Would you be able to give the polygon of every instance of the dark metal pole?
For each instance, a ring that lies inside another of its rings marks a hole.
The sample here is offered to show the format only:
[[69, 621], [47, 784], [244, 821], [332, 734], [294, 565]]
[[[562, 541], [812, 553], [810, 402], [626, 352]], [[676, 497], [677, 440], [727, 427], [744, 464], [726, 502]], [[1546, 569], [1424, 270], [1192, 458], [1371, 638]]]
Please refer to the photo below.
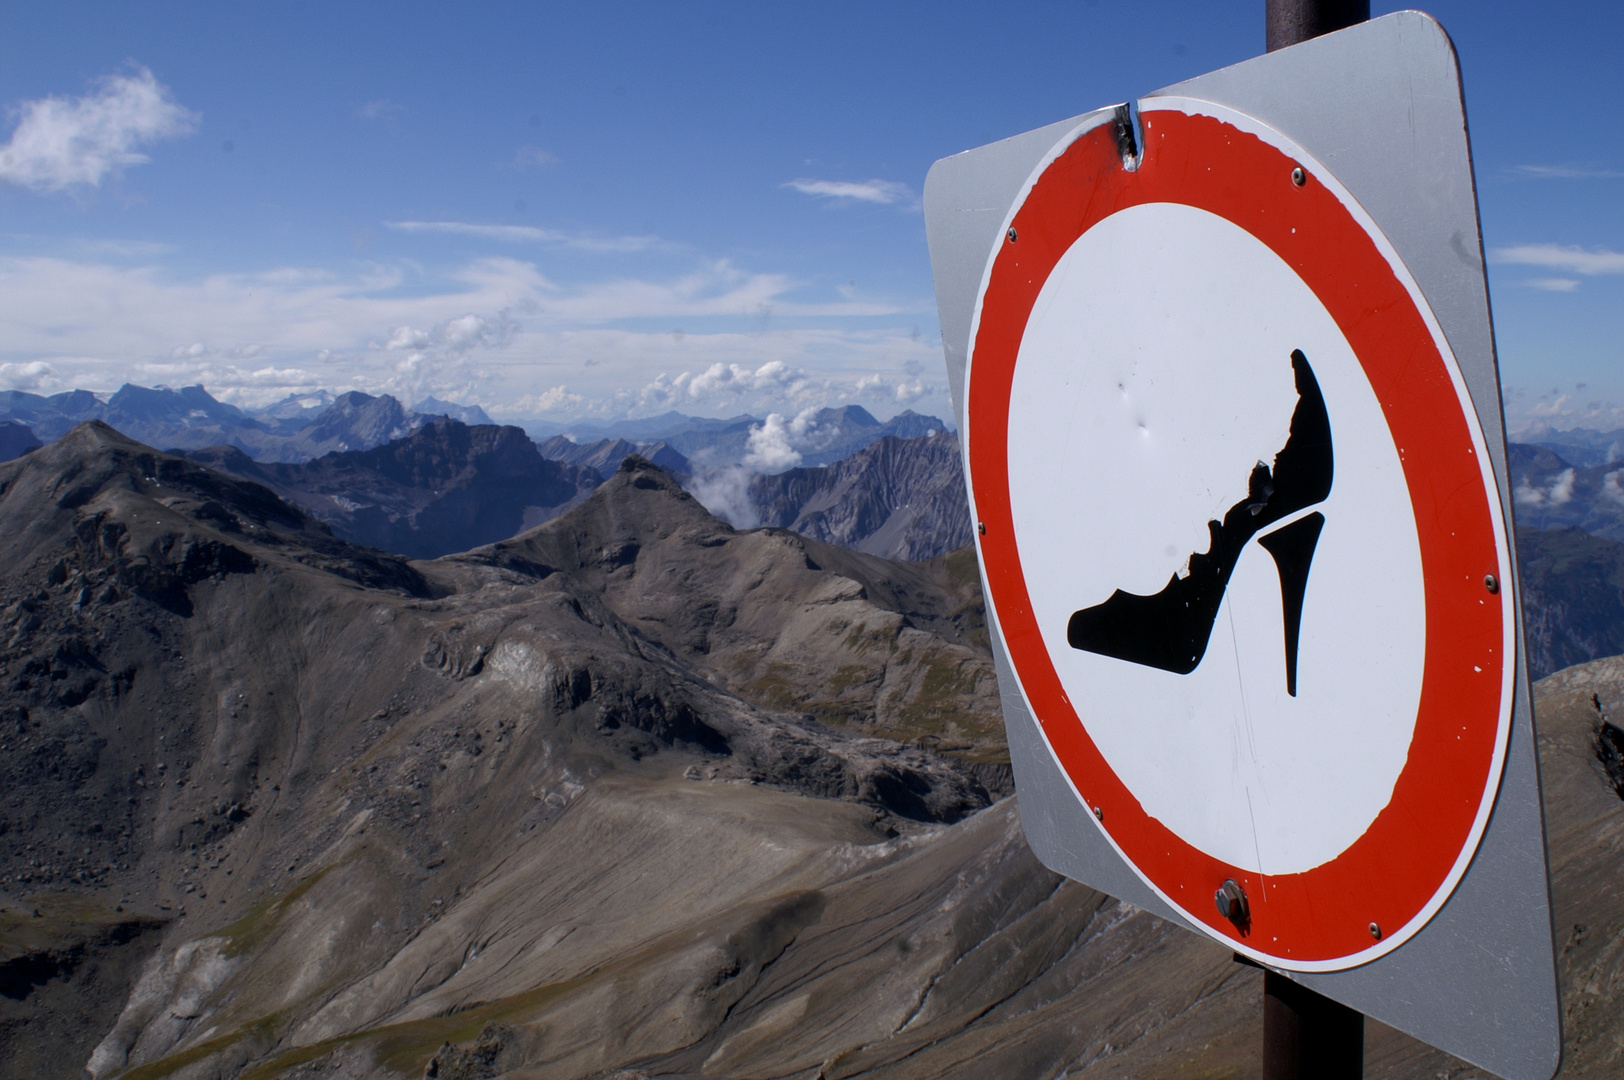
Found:
[[[1270, 970], [1264, 969], [1264, 1029], [1263, 1080], [1363, 1080], [1364, 1015]], [[1271, 52], [1369, 20], [1370, 0], [1266, 0], [1266, 49]]]
[[1369, 0], [1266, 0], [1266, 49], [1270, 52], [1368, 20], [1370, 9]]
[[1264, 1031], [1263, 1080], [1361, 1080], [1363, 1075], [1364, 1015], [1267, 969], [1264, 978]]

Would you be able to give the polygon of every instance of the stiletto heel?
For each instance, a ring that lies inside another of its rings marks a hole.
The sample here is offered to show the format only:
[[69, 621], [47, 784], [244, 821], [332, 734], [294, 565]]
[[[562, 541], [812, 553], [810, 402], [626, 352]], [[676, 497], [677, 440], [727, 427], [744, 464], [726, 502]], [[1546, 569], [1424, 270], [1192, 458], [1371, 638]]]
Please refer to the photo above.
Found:
[[[1185, 576], [1175, 574], [1161, 591], [1149, 596], [1116, 591], [1103, 603], [1073, 612], [1067, 624], [1067, 641], [1074, 648], [1180, 674], [1193, 672], [1203, 658], [1230, 577], [1245, 545], [1263, 530], [1294, 513], [1323, 501], [1329, 495], [1335, 470], [1328, 413], [1317, 380], [1302, 350], [1294, 350], [1291, 355], [1298, 398], [1285, 445], [1275, 457], [1273, 469], [1259, 461], [1249, 479], [1247, 498], [1231, 507], [1221, 521], [1209, 521], [1209, 550], [1191, 555]], [[1308, 564], [1325, 518], [1317, 512], [1305, 556], [1296, 551], [1307, 531], [1295, 522], [1278, 531], [1292, 536], [1276, 541], [1287, 561], [1271, 547], [1281, 574], [1283, 595], [1296, 588], [1295, 615], [1287, 602], [1288, 689], [1294, 696], [1297, 635]], [[1287, 562], [1292, 564], [1293, 585], [1287, 587]]]
[[1317, 511], [1258, 539], [1258, 543], [1271, 554], [1277, 566], [1281, 587], [1285, 644], [1287, 689], [1290, 696], [1296, 696], [1296, 674], [1301, 618], [1310, 566], [1325, 517]]

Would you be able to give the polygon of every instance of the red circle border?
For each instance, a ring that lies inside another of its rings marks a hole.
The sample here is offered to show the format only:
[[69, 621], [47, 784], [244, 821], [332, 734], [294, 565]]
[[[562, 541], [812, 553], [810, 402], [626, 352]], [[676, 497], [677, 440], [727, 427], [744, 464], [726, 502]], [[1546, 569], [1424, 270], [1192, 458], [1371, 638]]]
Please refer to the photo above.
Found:
[[[1483, 585], [1485, 573], [1501, 573], [1503, 543], [1460, 394], [1426, 320], [1373, 237], [1305, 162], [1218, 118], [1166, 108], [1142, 113], [1145, 148], [1137, 170], [1124, 168], [1110, 123], [1082, 134], [1042, 171], [1011, 220], [1017, 241], [1003, 239], [985, 278], [967, 378], [967, 455], [985, 578], [1012, 665], [1057, 759], [1120, 850], [1153, 885], [1188, 916], [1248, 949], [1290, 964], [1334, 961], [1372, 949], [1374, 925], [1390, 933], [1410, 924], [1444, 887], [1473, 834], [1503, 753], [1505, 612]], [[1302, 873], [1263, 876], [1199, 852], [1151, 816], [1106, 763], [1063, 687], [1038, 630], [1020, 561], [1008, 485], [1009, 404], [1016, 359], [1028, 315], [1055, 264], [1089, 228], [1122, 209], [1153, 202], [1181, 203], [1217, 214], [1250, 233], [1281, 257], [1321, 299], [1354, 350], [1382, 407], [1401, 460], [1416, 519], [1425, 584], [1426, 652], [1419, 708], [1409, 754], [1389, 801], [1361, 838], [1335, 859]], [[1243, 932], [1218, 914], [1211, 895], [1226, 878], [1236, 878], [1251, 899], [1251, 925]], [[1292, 169], [1306, 169], [1308, 183], [1292, 184]]]

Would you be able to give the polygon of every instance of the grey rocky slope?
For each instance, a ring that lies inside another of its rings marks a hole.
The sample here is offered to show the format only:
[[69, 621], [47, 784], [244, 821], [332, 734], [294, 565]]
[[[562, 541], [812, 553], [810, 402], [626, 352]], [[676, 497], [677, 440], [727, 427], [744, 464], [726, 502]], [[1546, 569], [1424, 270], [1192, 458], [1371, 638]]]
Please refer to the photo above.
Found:
[[[0, 470], [0, 592], [5, 600], [6, 792], [0, 954], [17, 995], [0, 999], [0, 1072], [17, 1076], [188, 1077], [594, 1076], [823, 1077], [1255, 1076], [1259, 1020], [1257, 976], [1221, 950], [1042, 870], [1022, 843], [1013, 799], [992, 803], [997, 721], [972, 563], [889, 563], [772, 529], [739, 534], [709, 516], [661, 472], [635, 459], [577, 509], [519, 538], [456, 557], [414, 564], [346, 544], [268, 492], [89, 426]], [[1624, 810], [1597, 762], [1593, 692], [1624, 701], [1624, 677], [1601, 666], [1539, 687], [1558, 912], [1563, 932], [1574, 1075], [1616, 1075], [1621, 1031], [1614, 1001], [1624, 910], [1617, 891]], [[1370, 1077], [1467, 1076], [1461, 1065], [1380, 1028], [1372, 1031]], [[821, 723], [798, 706], [822, 696]], [[914, 730], [910, 745], [873, 734]]]
[[1624, 543], [1592, 535], [1576, 527], [1548, 530], [1523, 527], [1517, 533], [1521, 591], [1528, 664], [1535, 679], [1578, 663], [1624, 652]]
[[746, 495], [761, 525], [788, 528], [804, 536], [892, 559], [915, 560], [934, 557], [971, 544], [971, 526], [958, 439], [952, 432], [939, 431], [933, 435], [908, 439], [886, 436], [842, 460], [821, 468], [797, 468], [775, 475], [761, 475], [751, 478]]
[[[294, 1030], [352, 982], [374, 973], [589, 793], [613, 810], [615, 784], [720, 792], [800, 792], [852, 842], [873, 843], [911, 821], [956, 820], [990, 802], [974, 752], [993, 717], [990, 665], [964, 638], [957, 601], [920, 574], [867, 600], [860, 585], [813, 560], [880, 577], [861, 557], [774, 532], [738, 536], [646, 463], [619, 475], [603, 496], [525, 542], [443, 563], [414, 564], [346, 544], [266, 490], [137, 445], [94, 424], [0, 470], [6, 605], [7, 802], [0, 875], [8, 913], [41, 904], [64, 940], [101, 920], [130, 947], [166, 919], [166, 948], [96, 1066], [158, 1058], [237, 1031], [225, 1060], [288, 1048]], [[847, 679], [884, 687], [843, 712], [839, 692], [826, 694], [826, 715], [859, 729], [914, 722], [939, 710], [943, 679], [968, 684], [970, 710], [954, 709], [959, 760], [873, 738], [849, 738], [773, 704], [802, 669], [773, 661], [774, 636], [760, 633], [768, 598], [802, 613], [771, 624], [786, 655], [821, 637], [826, 661], [846, 659]], [[107, 1033], [113, 1013], [64, 1033], [38, 1012], [11, 1025], [13, 1062]], [[682, 579], [730, 557], [746, 570], [734, 597], [683, 595]], [[192, 995], [217, 1024], [177, 1023], [175, 994]], [[924, 596], [918, 620], [883, 605], [912, 591]], [[725, 656], [742, 693], [696, 662]], [[24, 951], [42, 969], [82, 944]], [[643, 876], [629, 849], [598, 867]], [[622, 591], [626, 614], [614, 610], [615, 582], [643, 581]], [[89, 912], [52, 905], [64, 891]]]

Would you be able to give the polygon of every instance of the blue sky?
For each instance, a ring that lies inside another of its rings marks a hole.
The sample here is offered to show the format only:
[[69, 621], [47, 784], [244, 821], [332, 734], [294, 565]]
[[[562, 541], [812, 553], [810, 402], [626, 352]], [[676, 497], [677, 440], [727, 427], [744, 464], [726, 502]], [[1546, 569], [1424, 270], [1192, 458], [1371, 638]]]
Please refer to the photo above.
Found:
[[[218, 396], [250, 406], [318, 387], [473, 400], [498, 417], [782, 411], [853, 399], [883, 416], [903, 408], [948, 413], [919, 193], [934, 159], [1239, 61], [1262, 51], [1262, 3], [1098, 3], [423, 5], [10, 4], [0, 22], [0, 300], [0, 387], [42, 390], [202, 382]], [[1511, 422], [1624, 426], [1624, 122], [1618, 104], [1624, 20], [1615, 5], [1451, 3], [1432, 6], [1461, 52]]]

